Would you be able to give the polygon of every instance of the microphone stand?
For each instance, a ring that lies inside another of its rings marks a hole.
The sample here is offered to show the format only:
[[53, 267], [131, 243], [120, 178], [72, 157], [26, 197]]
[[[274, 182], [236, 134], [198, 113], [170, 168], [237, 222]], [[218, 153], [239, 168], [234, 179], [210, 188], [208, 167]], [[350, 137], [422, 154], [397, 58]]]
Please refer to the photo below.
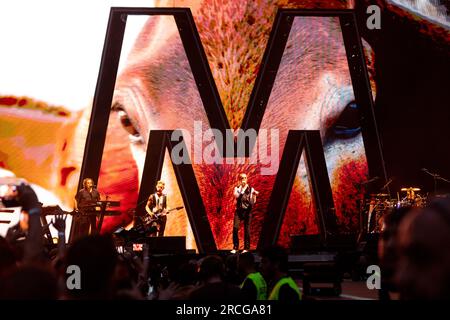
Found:
[[[388, 186], [392, 183], [394, 179], [392, 178], [391, 177], [381, 189], [382, 190], [386, 190]], [[387, 189], [388, 193], [390, 193], [389, 190], [388, 191]]]
[[442, 177], [438, 174], [437, 173], [433, 173], [424, 168], [424, 169], [421, 170], [423, 171], [429, 175], [433, 177], [434, 185], [434, 193], [436, 193], [437, 189], [437, 181], [440, 180], [446, 182], [450, 184], [450, 180], [447, 179]]

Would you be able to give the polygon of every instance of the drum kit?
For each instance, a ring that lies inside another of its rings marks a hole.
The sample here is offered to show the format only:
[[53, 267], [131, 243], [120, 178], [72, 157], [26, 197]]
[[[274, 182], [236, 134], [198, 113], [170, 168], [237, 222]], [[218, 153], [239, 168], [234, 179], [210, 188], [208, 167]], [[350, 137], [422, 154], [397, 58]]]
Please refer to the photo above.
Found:
[[368, 233], [378, 233], [383, 231], [384, 225], [384, 216], [394, 209], [405, 208], [420, 208], [426, 205], [427, 196], [421, 193], [421, 189], [417, 187], [402, 187], [398, 193], [397, 191], [397, 198], [392, 199], [388, 193], [383, 193], [371, 194], [366, 200], [362, 210], [366, 212], [367, 222], [366, 226], [364, 226]]

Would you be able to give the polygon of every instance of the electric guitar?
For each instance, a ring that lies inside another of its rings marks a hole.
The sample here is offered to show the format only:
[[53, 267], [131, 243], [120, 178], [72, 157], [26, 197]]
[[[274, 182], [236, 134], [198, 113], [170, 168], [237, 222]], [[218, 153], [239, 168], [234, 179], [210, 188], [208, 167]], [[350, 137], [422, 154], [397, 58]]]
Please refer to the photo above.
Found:
[[148, 214], [143, 217], [143, 221], [145, 225], [147, 225], [153, 222], [158, 220], [161, 217], [168, 214], [173, 211], [177, 211], [183, 209], [184, 207], [185, 206], [180, 206], [167, 210], [163, 210], [157, 213], [154, 213], [152, 216]]

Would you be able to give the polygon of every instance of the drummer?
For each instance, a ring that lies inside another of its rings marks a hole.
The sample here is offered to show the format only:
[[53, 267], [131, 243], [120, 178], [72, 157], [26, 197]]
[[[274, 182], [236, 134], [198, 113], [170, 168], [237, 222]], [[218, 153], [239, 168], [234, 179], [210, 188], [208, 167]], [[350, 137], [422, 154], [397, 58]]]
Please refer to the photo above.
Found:
[[413, 187], [409, 187], [405, 188], [400, 189], [402, 192], [406, 192], [406, 197], [402, 199], [402, 201], [401, 205], [404, 206], [412, 206], [416, 207], [417, 206], [421, 207], [422, 205], [422, 198], [419, 194], [415, 193], [418, 192], [422, 189], [414, 187]]

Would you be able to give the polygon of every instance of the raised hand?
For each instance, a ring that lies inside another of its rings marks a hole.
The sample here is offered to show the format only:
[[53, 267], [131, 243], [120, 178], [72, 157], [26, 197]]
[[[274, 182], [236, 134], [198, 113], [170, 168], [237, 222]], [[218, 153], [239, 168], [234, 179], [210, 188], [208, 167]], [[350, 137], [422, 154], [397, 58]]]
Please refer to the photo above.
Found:
[[65, 214], [57, 214], [51, 222], [58, 232], [63, 232], [64, 234], [66, 227], [66, 221], [67, 215]]

